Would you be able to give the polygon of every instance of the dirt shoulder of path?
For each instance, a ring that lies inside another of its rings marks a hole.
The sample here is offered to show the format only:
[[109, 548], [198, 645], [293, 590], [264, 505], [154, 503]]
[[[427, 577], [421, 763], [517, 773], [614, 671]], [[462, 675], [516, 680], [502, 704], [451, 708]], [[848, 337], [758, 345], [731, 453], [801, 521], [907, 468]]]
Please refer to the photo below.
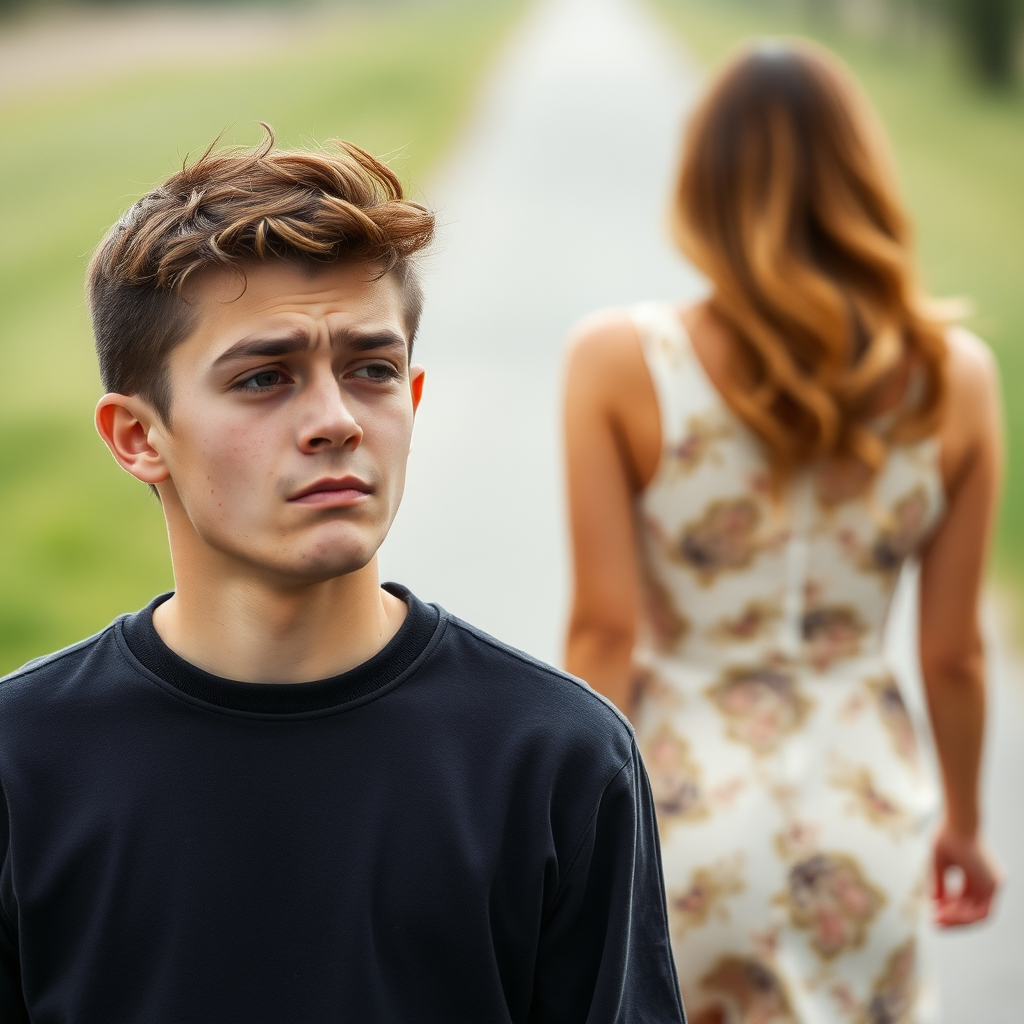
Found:
[[220, 61], [257, 57], [310, 39], [350, 18], [354, 12], [318, 6], [270, 7], [235, 6], [215, 9], [184, 6], [162, 6], [158, 7], [57, 10], [0, 23], [0, 99], [8, 99], [112, 79], [134, 71], [216, 64]]

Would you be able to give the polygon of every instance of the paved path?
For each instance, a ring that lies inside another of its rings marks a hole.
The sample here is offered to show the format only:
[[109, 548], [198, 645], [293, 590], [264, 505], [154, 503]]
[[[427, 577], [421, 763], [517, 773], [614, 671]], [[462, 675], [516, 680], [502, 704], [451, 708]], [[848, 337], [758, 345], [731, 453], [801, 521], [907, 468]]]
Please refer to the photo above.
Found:
[[[567, 599], [567, 570], [558, 415], [562, 341], [572, 322], [593, 308], [651, 298], [685, 298], [698, 292], [699, 280], [674, 256], [663, 233], [663, 213], [683, 115], [695, 92], [696, 73], [634, 0], [541, 0], [501, 58], [469, 131], [430, 193], [444, 224], [441, 244], [428, 269], [428, 304], [418, 353], [429, 371], [404, 506], [382, 556], [383, 573], [536, 656], [558, 663]], [[995, 925], [966, 934], [938, 937], [935, 943], [945, 1009], [942, 1020], [1018, 1024], [1024, 1017], [1024, 907], [1010, 887]], [[991, 805], [1005, 816], [991, 827], [993, 840], [1014, 878], [1024, 880], [1024, 836], [1015, 784], [1024, 778], [1024, 688], [1020, 671], [1009, 672], [997, 657], [993, 759], [988, 781]], [[908, 637], [912, 608], [905, 598], [897, 611]], [[899, 658], [911, 661], [905, 642]]]

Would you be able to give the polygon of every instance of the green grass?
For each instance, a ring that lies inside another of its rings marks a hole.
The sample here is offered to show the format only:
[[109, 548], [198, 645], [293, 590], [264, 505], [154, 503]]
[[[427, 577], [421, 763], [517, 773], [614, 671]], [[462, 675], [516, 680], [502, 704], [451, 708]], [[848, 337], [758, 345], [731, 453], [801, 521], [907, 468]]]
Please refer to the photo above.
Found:
[[904, 193], [917, 225], [918, 248], [926, 284], [933, 294], [963, 296], [971, 299], [975, 312], [968, 324], [993, 347], [1001, 367], [1006, 412], [1009, 469], [995, 556], [997, 573], [1019, 591], [1024, 580], [1024, 94], [1018, 89], [1000, 95], [971, 84], [938, 38], [915, 44], [898, 35], [868, 37], [807, 17], [772, 0], [654, 0], [692, 53], [710, 67], [740, 40], [755, 35], [798, 34], [815, 38], [837, 52], [858, 75], [885, 123], [895, 151]]
[[422, 0], [348, 12], [317, 38], [250, 61], [240, 57], [185, 71], [155, 70], [3, 100], [0, 113], [0, 353], [5, 376], [0, 403], [0, 673], [98, 630], [120, 612], [137, 607], [172, 583], [162, 518], [147, 490], [118, 469], [91, 427], [92, 408], [100, 392], [81, 287], [88, 254], [124, 207], [223, 131], [228, 142], [254, 143], [260, 138], [259, 119], [274, 125], [280, 144], [296, 146], [343, 136], [390, 160], [415, 193], [459, 128], [481, 74], [518, 9], [518, 0]]

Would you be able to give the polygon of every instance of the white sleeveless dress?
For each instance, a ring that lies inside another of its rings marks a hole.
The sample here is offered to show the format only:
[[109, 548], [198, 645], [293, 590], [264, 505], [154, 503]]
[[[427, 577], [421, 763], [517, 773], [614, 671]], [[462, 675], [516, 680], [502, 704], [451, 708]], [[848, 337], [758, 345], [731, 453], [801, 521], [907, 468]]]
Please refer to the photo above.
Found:
[[937, 439], [895, 448], [866, 495], [831, 506], [820, 503], [811, 471], [793, 480], [782, 503], [769, 497], [767, 461], [755, 436], [729, 408], [706, 375], [672, 306], [645, 304], [632, 312], [658, 397], [664, 449], [654, 478], [637, 501], [645, 587], [643, 626], [633, 662], [643, 687], [636, 728], [657, 805], [674, 953], [687, 1012], [721, 1005], [730, 1024], [921, 1024], [932, 1017], [917, 960], [927, 901], [927, 868], [938, 793], [919, 758], [913, 725], [882, 651], [882, 629], [898, 574], [943, 514]]

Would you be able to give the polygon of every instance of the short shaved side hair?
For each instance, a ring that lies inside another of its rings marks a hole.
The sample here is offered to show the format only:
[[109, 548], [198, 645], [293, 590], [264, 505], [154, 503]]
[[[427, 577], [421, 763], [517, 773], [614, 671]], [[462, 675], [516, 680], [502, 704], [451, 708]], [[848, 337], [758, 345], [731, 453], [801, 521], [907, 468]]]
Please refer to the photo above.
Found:
[[247, 265], [287, 261], [315, 269], [333, 265], [366, 265], [378, 278], [393, 273], [402, 291], [404, 318], [411, 346], [422, 311], [422, 293], [413, 260], [434, 238], [434, 215], [424, 207], [405, 198], [400, 181], [387, 166], [351, 142], [335, 141], [330, 151], [275, 151], [273, 130], [264, 124], [265, 138], [255, 149], [211, 149], [138, 200], [108, 232], [89, 263], [87, 292], [102, 383], [107, 392], [143, 396], [168, 423], [171, 397], [166, 370], [169, 353], [195, 329], [199, 310], [182, 294], [187, 282], [205, 270], [220, 268], [243, 271]]

